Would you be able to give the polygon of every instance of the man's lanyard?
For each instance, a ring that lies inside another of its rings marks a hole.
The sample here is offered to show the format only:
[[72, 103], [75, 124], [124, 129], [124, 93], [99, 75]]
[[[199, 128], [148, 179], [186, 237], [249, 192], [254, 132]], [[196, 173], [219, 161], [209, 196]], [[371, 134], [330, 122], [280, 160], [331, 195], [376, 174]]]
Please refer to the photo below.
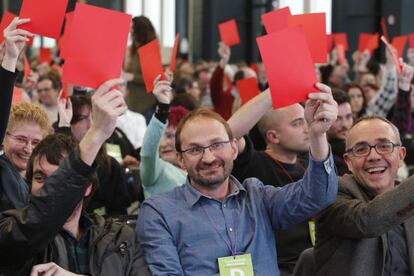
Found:
[[241, 252], [237, 252], [238, 231], [238, 220], [236, 220], [237, 217], [235, 208], [232, 208], [232, 216], [234, 224], [234, 229], [233, 229], [235, 237], [234, 242], [233, 244], [229, 235], [228, 241], [222, 234], [221, 234], [216, 225], [214, 221], [211, 217], [207, 211], [207, 209], [201, 203], [201, 207], [210, 221], [212, 226], [216, 232], [225, 243], [228, 248], [233, 256], [237, 256], [236, 255]]
[[[294, 182], [294, 179], [293, 178], [288, 172], [280, 161], [272, 157], [270, 154], [266, 153], [281, 169], [283, 173], [287, 176], [290, 181], [290, 182]], [[298, 162], [295, 163], [299, 165], [300, 165], [301, 168], [305, 171], [307, 170]]]

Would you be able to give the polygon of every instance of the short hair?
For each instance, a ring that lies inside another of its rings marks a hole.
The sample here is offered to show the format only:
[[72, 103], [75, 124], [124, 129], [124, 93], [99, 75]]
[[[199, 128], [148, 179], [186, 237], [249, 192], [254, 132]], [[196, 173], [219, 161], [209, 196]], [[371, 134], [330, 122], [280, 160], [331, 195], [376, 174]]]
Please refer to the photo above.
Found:
[[176, 94], [171, 102], [171, 107], [176, 106], [181, 106], [185, 108], [190, 111], [191, 111], [199, 107], [199, 104], [197, 100], [195, 99], [193, 95], [186, 93], [185, 94], [181, 93], [182, 94]]
[[9, 132], [17, 126], [18, 124], [23, 122], [28, 123], [34, 123], [40, 126], [40, 127], [43, 132], [43, 136], [45, 136], [52, 132], [52, 129], [48, 117], [46, 113], [39, 105], [27, 102], [20, 102], [13, 105], [11, 109], [6, 132]]
[[175, 137], [175, 147], [178, 153], [182, 151], [181, 146], [181, 138], [180, 136], [183, 128], [187, 123], [199, 118], [206, 118], [218, 121], [219, 122], [223, 125], [229, 137], [229, 141], [233, 139], [233, 135], [229, 125], [226, 120], [217, 113], [207, 108], [199, 108], [187, 114], [180, 122], [177, 127]]
[[350, 103], [350, 98], [348, 94], [344, 91], [342, 89], [334, 88], [332, 90], [332, 95], [334, 100], [337, 102], [338, 106], [344, 103]]
[[188, 87], [189, 85], [190, 89], [193, 85], [193, 84], [195, 81], [194, 79], [186, 77], [182, 77], [177, 81], [175, 89], [177, 95], [181, 94], [186, 93], [186, 87]]
[[73, 114], [71, 122], [70, 121], [71, 125], [72, 125], [76, 123], [80, 120], [82, 108], [86, 106], [90, 108], [92, 108], [92, 104], [90, 95], [76, 95], [70, 97], [72, 104]]
[[352, 129], [353, 128], [358, 124], [364, 121], [377, 120], [383, 121], [384, 122], [388, 124], [392, 128], [392, 132], [393, 131], [397, 141], [396, 142], [401, 145], [402, 143], [400, 136], [399, 130], [398, 129], [392, 122], [385, 118], [381, 116], [377, 115], [366, 115], [368, 116], [364, 116], [356, 120], [348, 131], [348, 136], [346, 140], [346, 148], [347, 150], [349, 146], [348, 141], [349, 134]]
[[39, 78], [37, 83], [39, 83], [45, 80], [50, 80], [52, 84], [52, 88], [55, 90], [60, 91], [62, 88], [62, 83], [59, 75], [55, 73], [49, 72], [49, 73]]

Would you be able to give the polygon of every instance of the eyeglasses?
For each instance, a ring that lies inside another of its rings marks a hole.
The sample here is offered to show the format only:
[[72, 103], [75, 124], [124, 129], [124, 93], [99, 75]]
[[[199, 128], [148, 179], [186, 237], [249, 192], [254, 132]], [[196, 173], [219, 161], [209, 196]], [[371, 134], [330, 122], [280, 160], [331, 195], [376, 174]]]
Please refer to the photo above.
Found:
[[358, 144], [351, 148], [345, 151], [348, 153], [352, 152], [353, 155], [357, 157], [364, 157], [368, 156], [371, 152], [371, 148], [375, 148], [376, 152], [381, 155], [385, 154], [389, 154], [393, 152], [395, 147], [398, 147], [402, 145], [398, 144], [394, 144], [393, 142], [387, 141], [383, 141], [385, 142], [380, 142], [374, 145], [369, 145], [368, 143], [364, 143]]
[[228, 143], [230, 143], [230, 140], [226, 141], [216, 142], [210, 145], [204, 147], [202, 146], [195, 146], [185, 150], [181, 151], [180, 153], [184, 154], [185, 153], [193, 157], [199, 157], [203, 155], [206, 149], [208, 149], [211, 151], [209, 152], [217, 153], [224, 149], [224, 146]]
[[32, 147], [36, 147], [40, 142], [40, 140], [36, 139], [30, 139], [24, 136], [17, 135], [13, 135], [7, 132], [6, 135], [10, 136], [16, 141], [18, 145], [23, 146], [28, 145], [30, 143]]

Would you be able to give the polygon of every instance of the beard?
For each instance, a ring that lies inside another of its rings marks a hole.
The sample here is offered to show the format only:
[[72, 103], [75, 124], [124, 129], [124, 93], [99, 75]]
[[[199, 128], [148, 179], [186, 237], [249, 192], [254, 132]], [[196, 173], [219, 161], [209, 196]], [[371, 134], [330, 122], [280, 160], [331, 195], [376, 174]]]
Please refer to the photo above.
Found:
[[[233, 161], [227, 162], [221, 160], [216, 160], [209, 164], [201, 163], [196, 166], [195, 170], [188, 171], [188, 175], [193, 182], [205, 188], [210, 189], [214, 189], [218, 187], [230, 176], [233, 166]], [[204, 176], [199, 172], [209, 168], [218, 168], [219, 172], [214, 172], [214, 174]]]

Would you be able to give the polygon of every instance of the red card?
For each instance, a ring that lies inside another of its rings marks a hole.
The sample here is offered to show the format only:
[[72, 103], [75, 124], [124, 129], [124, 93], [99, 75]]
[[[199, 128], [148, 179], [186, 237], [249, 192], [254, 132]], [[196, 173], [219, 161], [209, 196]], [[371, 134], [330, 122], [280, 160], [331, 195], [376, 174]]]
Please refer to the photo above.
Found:
[[332, 34], [328, 34], [326, 35], [327, 41], [327, 51], [329, 52], [333, 49], [334, 41], [334, 35]]
[[414, 48], [414, 34], [411, 34], [407, 37], [409, 37], [409, 46], [410, 48]]
[[303, 27], [306, 38], [312, 58], [314, 63], [327, 63], [326, 32], [326, 22], [325, 13], [311, 13], [307, 14], [295, 15], [289, 17], [289, 26], [293, 26], [302, 25]]
[[23, 25], [19, 28], [27, 30], [33, 33], [52, 38], [58, 39], [60, 35], [64, 18], [65, 12], [68, 4], [68, 0], [23, 0], [21, 8], [19, 18], [29, 18], [32, 20], [28, 23]]
[[403, 55], [403, 54], [407, 40], [407, 36], [395, 36], [392, 41], [391, 44], [397, 51], [398, 53], [398, 57], [402, 57]]
[[69, 38], [72, 25], [73, 22], [74, 12], [70, 12], [65, 15], [65, 21], [64, 32], [59, 41], [59, 46], [58, 44], [59, 51], [60, 49], [59, 56], [63, 59], [65, 59], [65, 56], [68, 49], [67, 49], [66, 45]]
[[170, 64], [169, 68], [171, 72], [174, 72], [175, 67], [176, 63], [176, 59], [178, 48], [179, 39], [179, 35], [177, 32], [175, 39], [174, 44], [171, 55]]
[[347, 34], [345, 33], [335, 33], [334, 35], [335, 45], [337, 46], [339, 45], [343, 45], [345, 51], [348, 51], [348, 47], [349, 49]]
[[23, 53], [24, 69], [24, 76], [27, 77], [30, 75], [30, 71], [31, 71], [30, 65], [28, 61], [27, 57], [25, 53]]
[[109, 79], [120, 78], [121, 72], [131, 21], [131, 15], [82, 3], [77, 3], [73, 19], [70, 30], [70, 34], [65, 44], [64, 49], [66, 48], [65, 61], [63, 68], [63, 81], [71, 84], [96, 88]]
[[40, 48], [39, 51], [38, 61], [41, 65], [43, 63], [47, 63], [49, 64], [52, 60], [52, 49], [50, 48]]
[[386, 46], [388, 52], [391, 56], [394, 63], [397, 69], [398, 74], [401, 74], [402, 70], [402, 65], [398, 57], [398, 53], [397, 55], [393, 50], [392, 52], [392, 47], [393, 47], [387, 40], [384, 36], [381, 36], [381, 40]]
[[338, 52], [338, 58], [339, 62], [341, 65], [346, 64], [345, 49], [343, 45], [341, 44], [340, 44], [336, 46], [336, 48]]
[[236, 20], [232, 19], [225, 22], [221, 23], [218, 25], [221, 41], [227, 45], [227, 46], [231, 46], [239, 44], [240, 42], [239, 34], [237, 26]]
[[4, 29], [7, 28], [12, 21], [16, 16], [16, 15], [10, 12], [6, 11], [4, 11], [0, 25], [0, 43], [3, 42], [4, 38], [3, 33]]
[[250, 77], [252, 78], [243, 79], [236, 82], [237, 89], [239, 93], [241, 100], [241, 104], [244, 104], [253, 98], [260, 93], [258, 86], [257, 79], [254, 77]]
[[317, 81], [316, 73], [303, 29], [299, 26], [287, 28], [278, 32], [273, 33], [256, 38], [265, 68], [272, 96], [273, 107], [278, 108], [301, 102], [307, 99], [308, 93], [317, 91], [314, 86]]
[[359, 38], [358, 51], [361, 52], [365, 52], [363, 51], [368, 50], [371, 52], [378, 48], [379, 44], [379, 34], [361, 33], [360, 32]]
[[291, 15], [289, 7], [285, 7], [279, 9], [268, 12], [261, 15], [261, 18], [264, 25], [267, 33], [270, 33], [281, 30], [288, 27], [289, 25], [289, 18]]
[[155, 79], [159, 74], [163, 75], [163, 70], [161, 58], [160, 49], [159, 43], [157, 39], [154, 40], [146, 44], [138, 49], [138, 53], [139, 59], [141, 65], [141, 69], [145, 84], [147, 92], [151, 92], [154, 88], [153, 83]]

